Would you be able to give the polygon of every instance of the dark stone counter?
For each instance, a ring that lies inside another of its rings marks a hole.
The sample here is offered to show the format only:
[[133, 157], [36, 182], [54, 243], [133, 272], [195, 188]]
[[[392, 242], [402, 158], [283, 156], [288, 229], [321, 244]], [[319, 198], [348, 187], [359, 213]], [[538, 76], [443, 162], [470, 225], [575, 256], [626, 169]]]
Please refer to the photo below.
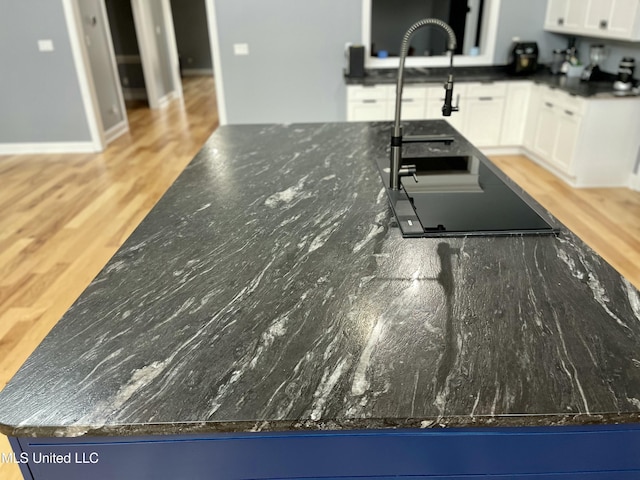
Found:
[[[636, 422], [640, 420], [640, 296], [637, 290], [573, 234], [563, 229], [559, 236], [465, 237], [446, 239], [402, 239], [392, 220], [376, 165], [378, 156], [386, 156], [390, 122], [221, 127], [113, 258], [41, 344], [0, 394], [0, 432], [12, 436], [62, 436], [313, 429], [360, 429], [400, 427], [542, 425]], [[410, 123], [406, 133], [451, 133], [445, 121]]]
[[[565, 75], [553, 75], [545, 68], [540, 69], [537, 73], [525, 76], [516, 76], [510, 75], [505, 66], [494, 66], [492, 67], [455, 67], [455, 82], [483, 82], [527, 80], [557, 88], [573, 95], [589, 98], [610, 98], [626, 96], [613, 92], [613, 83], [616, 77], [611, 74], [611, 81], [581, 82], [579, 78], [570, 78]], [[428, 83], [443, 84], [449, 69], [437, 67], [439, 68], [405, 68], [405, 84]], [[353, 78], [345, 77], [345, 83], [352, 85], [395, 84], [397, 79], [397, 69], [370, 69], [364, 78]]]

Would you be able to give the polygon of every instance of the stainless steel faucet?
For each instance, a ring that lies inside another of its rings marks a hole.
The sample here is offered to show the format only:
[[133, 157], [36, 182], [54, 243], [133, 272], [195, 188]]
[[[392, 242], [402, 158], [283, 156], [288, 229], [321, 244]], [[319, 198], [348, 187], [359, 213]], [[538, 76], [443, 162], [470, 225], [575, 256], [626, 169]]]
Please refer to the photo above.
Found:
[[417, 136], [403, 140], [402, 131], [400, 124], [401, 118], [402, 93], [404, 81], [404, 66], [409, 47], [410, 41], [414, 33], [419, 29], [426, 26], [436, 26], [442, 28], [448, 35], [447, 51], [450, 57], [448, 78], [444, 85], [445, 91], [445, 100], [442, 108], [443, 116], [450, 116], [452, 112], [458, 111], [458, 107], [452, 105], [453, 91], [453, 57], [457, 44], [455, 34], [452, 28], [442, 20], [431, 18], [426, 18], [417, 22], [410, 27], [405, 34], [402, 41], [400, 55], [400, 60], [397, 79], [394, 130], [391, 138], [390, 171], [390, 188], [397, 191], [400, 186], [400, 177], [404, 176], [415, 175], [416, 171], [415, 165], [402, 167], [402, 143], [415, 142], [452, 141], [450, 137], [445, 138], [421, 137]]

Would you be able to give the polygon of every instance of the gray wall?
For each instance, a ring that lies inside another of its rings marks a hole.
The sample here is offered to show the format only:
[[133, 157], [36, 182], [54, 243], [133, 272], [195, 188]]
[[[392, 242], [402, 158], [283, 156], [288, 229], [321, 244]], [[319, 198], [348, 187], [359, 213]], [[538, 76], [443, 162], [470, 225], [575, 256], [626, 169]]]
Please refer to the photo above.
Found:
[[[81, 27], [85, 36], [88, 56], [103, 126], [105, 132], [123, 121], [125, 112], [121, 111], [120, 97], [118, 86], [119, 79], [117, 73], [113, 71], [113, 47], [107, 36], [109, 28], [108, 19], [103, 17], [102, 0], [82, 0], [78, 4], [82, 20]], [[94, 25], [93, 19], [97, 20]]]
[[208, 31], [207, 17], [205, 4], [205, 0], [171, 0], [174, 24], [177, 46], [181, 62], [182, 69], [212, 69], [212, 61]]
[[[0, 0], [0, 143], [77, 142], [92, 141], [86, 117], [71, 50], [68, 32], [61, 0]], [[38, 39], [52, 39], [56, 51], [45, 53], [38, 52], [37, 43]]]
[[539, 63], [550, 63], [553, 49], [567, 48], [567, 37], [543, 31], [547, 4], [547, 0], [503, 0], [501, 4], [495, 50], [494, 63], [498, 65], [503, 65], [507, 63], [513, 37], [518, 37], [523, 41], [537, 41], [540, 52]]
[[[207, 0], [215, 3], [221, 54], [222, 74], [224, 85], [228, 123], [239, 123], [336, 121], [346, 119], [346, 90], [342, 73], [344, 65], [344, 48], [346, 42], [361, 43], [361, 0]], [[249, 43], [249, 56], [234, 56], [233, 43]]]
[[[342, 76], [345, 42], [361, 43], [361, 0], [326, 0], [321, 2], [308, 0], [209, 0], [215, 1], [228, 123], [288, 122], [301, 121], [340, 121], [346, 118], [346, 90]], [[547, 0], [502, 0], [493, 62], [500, 66], [507, 63], [513, 37], [537, 42], [540, 49], [540, 62], [550, 62], [553, 49], [567, 47], [567, 37], [543, 31]], [[233, 56], [233, 43], [249, 43], [250, 56]], [[609, 60], [616, 67], [625, 49], [619, 46]], [[638, 51], [626, 46], [632, 53]]]
[[602, 64], [602, 69], [608, 73], [617, 74], [619, 63], [623, 57], [630, 57], [635, 58], [636, 63], [635, 78], [640, 80], [640, 44], [636, 43], [623, 42], [599, 39], [582, 38], [578, 40], [576, 45], [578, 49], [580, 60], [585, 64], [589, 64], [589, 49], [592, 44], [604, 44], [607, 56]]

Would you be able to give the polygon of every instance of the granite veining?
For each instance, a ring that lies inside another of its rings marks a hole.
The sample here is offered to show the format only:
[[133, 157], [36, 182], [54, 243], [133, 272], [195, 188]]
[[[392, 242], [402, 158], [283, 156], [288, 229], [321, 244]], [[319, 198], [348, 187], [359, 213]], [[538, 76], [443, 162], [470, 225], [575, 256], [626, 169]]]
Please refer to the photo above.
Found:
[[[358, 123], [228, 126], [219, 128], [160, 201], [0, 393], [0, 432], [14, 436], [64, 436], [312, 429], [349, 429], [489, 425], [551, 425], [640, 421], [640, 293], [571, 232], [563, 228], [559, 236], [465, 237], [442, 239], [403, 239], [393, 221], [375, 161], [388, 153], [389, 123]], [[450, 132], [445, 121], [410, 122], [406, 133]], [[457, 141], [456, 148], [474, 150], [468, 145]]]

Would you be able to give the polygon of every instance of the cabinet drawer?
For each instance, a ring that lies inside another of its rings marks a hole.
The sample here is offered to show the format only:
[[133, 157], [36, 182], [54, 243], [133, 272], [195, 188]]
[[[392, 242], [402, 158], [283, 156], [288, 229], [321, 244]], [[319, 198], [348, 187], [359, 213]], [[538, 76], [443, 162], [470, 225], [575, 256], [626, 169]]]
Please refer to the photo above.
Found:
[[502, 97], [506, 96], [506, 83], [502, 82], [482, 83], [476, 82], [466, 84], [466, 96], [475, 98], [486, 97]]
[[562, 91], [548, 88], [544, 92], [542, 96], [543, 102], [550, 103], [559, 110], [571, 112], [571, 114], [582, 115], [585, 113], [587, 106], [587, 102], [582, 98], [568, 94]]
[[371, 99], [386, 100], [393, 92], [394, 86], [390, 85], [383, 85], [363, 86], [360, 85], [356, 86], [347, 86], [347, 101]]
[[[444, 86], [444, 80], [441, 84], [434, 85], [426, 88], [426, 95], [429, 100], [444, 100], [445, 93]], [[454, 100], [455, 102], [455, 97], [460, 96], [461, 98], [466, 97], [467, 87], [468, 83], [454, 83]]]
[[[423, 86], [408, 86], [404, 85], [402, 99], [409, 99], [415, 101], [422, 101], [426, 100], [427, 96], [427, 87]], [[390, 98], [395, 101], [395, 87], [393, 87]]]

